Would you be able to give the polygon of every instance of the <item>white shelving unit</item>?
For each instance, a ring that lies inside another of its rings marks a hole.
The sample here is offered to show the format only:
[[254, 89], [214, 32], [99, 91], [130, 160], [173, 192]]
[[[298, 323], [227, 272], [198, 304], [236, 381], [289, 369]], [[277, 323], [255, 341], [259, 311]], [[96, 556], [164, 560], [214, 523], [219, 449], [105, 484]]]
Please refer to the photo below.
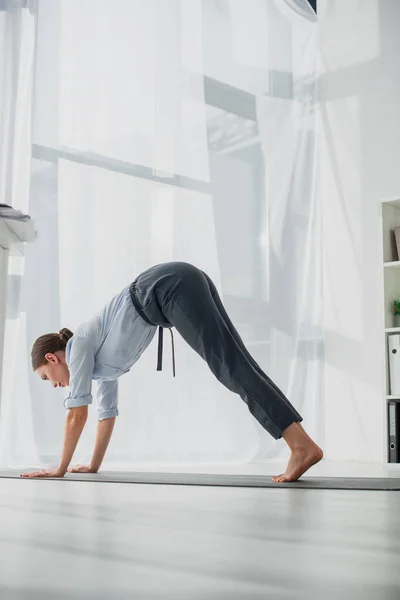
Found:
[[6, 219], [0, 217], [0, 405], [1, 403], [2, 369], [4, 342], [4, 335], [6, 314], [7, 294], [8, 260], [10, 255], [14, 255], [23, 256], [25, 252], [25, 243], [34, 241], [36, 237], [36, 233], [33, 221], [31, 220], [23, 222], [14, 220]]
[[[388, 337], [391, 335], [400, 334], [400, 327], [395, 322], [395, 317], [393, 313], [393, 301], [400, 298], [400, 258], [397, 248], [394, 232], [394, 228], [400, 225], [400, 194], [397, 196], [383, 199], [381, 209], [382, 209], [381, 218], [383, 250], [384, 301], [384, 321], [385, 333], [384, 337], [385, 341], [384, 351], [385, 355], [385, 368], [386, 372], [384, 396], [385, 417], [384, 421], [385, 425], [385, 433], [386, 447], [388, 447], [388, 408], [387, 406], [389, 401], [396, 401], [400, 402], [400, 392], [393, 396], [390, 389], [388, 352]], [[390, 463], [391, 466], [397, 466], [393, 463]], [[388, 461], [388, 454], [385, 459]]]
[[400, 266], [400, 261], [391, 261], [393, 262], [388, 262], [384, 263], [384, 268], [399, 268]]

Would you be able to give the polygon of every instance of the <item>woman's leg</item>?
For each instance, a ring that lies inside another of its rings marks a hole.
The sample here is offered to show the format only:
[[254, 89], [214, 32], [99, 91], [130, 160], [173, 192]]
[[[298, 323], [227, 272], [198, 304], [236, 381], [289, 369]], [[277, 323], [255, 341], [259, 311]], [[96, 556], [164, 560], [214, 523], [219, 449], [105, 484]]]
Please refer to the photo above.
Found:
[[[193, 266], [182, 263], [176, 263], [173, 278], [157, 287], [157, 299], [168, 322], [172, 324], [187, 342], [207, 363], [218, 380], [229, 389], [238, 394], [246, 403], [251, 413], [276, 440], [283, 436], [292, 450], [291, 467], [278, 481], [297, 480], [313, 463], [318, 462], [316, 454], [316, 446], [311, 443], [295, 423], [301, 421], [301, 416], [257, 364], [246, 349], [239, 335], [223, 309], [217, 305], [208, 277]], [[296, 453], [297, 461], [293, 461], [293, 453]]]
[[[261, 376], [266, 376], [266, 375], [261, 368], [248, 351], [235, 327], [229, 317], [227, 313], [214, 283], [208, 275], [204, 271], [203, 273], [207, 280], [216, 306], [236, 341], [256, 369], [257, 369]], [[287, 398], [276, 384], [272, 380], [268, 378], [268, 380], [274, 388], [282, 397], [285, 402], [289, 402]], [[301, 424], [302, 417], [296, 424], [303, 434], [318, 448], [319, 448], [306, 432]]]
[[[253, 366], [259, 373], [261, 377], [266, 377], [268, 381], [282, 398], [286, 402], [290, 404], [289, 401], [277, 385], [263, 372], [261, 368], [249, 352], [243, 342], [238, 332], [229, 317], [227, 313], [214, 283], [208, 275], [203, 272], [208, 282], [209, 287], [216, 306], [221, 316], [225, 322], [236, 342]], [[299, 423], [302, 419], [300, 416]]]

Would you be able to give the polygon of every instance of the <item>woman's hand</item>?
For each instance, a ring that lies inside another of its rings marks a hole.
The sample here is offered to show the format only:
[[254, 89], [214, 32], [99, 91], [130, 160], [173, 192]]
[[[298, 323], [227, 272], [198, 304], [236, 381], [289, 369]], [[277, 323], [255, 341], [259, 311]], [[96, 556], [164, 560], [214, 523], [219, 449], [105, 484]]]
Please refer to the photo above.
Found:
[[68, 473], [97, 473], [99, 469], [95, 469], [90, 466], [78, 465], [79, 466], [72, 467], [68, 469]]
[[20, 477], [25, 478], [63, 478], [65, 473], [56, 469], [58, 470], [43, 470], [38, 472], [21, 474]]

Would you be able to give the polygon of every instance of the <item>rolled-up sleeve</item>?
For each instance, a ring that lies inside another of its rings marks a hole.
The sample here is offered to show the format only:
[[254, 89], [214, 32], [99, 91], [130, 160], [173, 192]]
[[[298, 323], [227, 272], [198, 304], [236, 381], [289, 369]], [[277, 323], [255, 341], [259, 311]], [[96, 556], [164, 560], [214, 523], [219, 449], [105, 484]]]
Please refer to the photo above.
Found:
[[97, 402], [98, 420], [100, 421], [118, 416], [118, 380], [108, 380], [98, 382], [97, 395]]
[[92, 404], [92, 393], [91, 393], [94, 364], [94, 354], [92, 345], [89, 339], [84, 337], [72, 338], [68, 361], [68, 366], [70, 373], [70, 392], [64, 402], [65, 409], [74, 408]]

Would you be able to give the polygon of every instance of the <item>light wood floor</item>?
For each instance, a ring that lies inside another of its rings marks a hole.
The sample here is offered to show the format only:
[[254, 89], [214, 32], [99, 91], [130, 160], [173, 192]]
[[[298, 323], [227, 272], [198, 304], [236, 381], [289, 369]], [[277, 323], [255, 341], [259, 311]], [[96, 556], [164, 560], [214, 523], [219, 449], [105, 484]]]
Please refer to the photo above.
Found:
[[275, 600], [400, 600], [400, 492], [380, 492], [189, 487], [61, 482], [40, 480], [0, 480], [0, 600], [119, 600], [206, 599], [247, 600], [271, 598]]

